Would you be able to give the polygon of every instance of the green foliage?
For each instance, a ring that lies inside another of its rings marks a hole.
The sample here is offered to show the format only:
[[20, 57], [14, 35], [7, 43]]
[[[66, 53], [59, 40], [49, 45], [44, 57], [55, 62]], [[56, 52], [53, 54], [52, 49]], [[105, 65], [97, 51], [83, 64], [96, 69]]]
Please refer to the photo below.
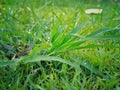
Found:
[[[93, 3], [94, 0], [78, 1], [80, 0], [63, 0], [59, 1], [55, 0], [50, 0], [49, 2], [46, 0], [8, 0], [0, 1], [0, 77], [0, 88], [3, 90], [9, 89], [10, 90], [24, 90], [28, 89], [43, 90], [57, 90], [61, 89], [66, 90], [107, 90], [119, 90], [120, 75], [119, 71], [120, 71], [120, 25], [119, 18], [120, 10], [120, 4], [113, 1], [106, 1], [100, 0]], [[87, 15], [83, 12], [88, 8], [103, 8], [103, 14], [93, 15]]]

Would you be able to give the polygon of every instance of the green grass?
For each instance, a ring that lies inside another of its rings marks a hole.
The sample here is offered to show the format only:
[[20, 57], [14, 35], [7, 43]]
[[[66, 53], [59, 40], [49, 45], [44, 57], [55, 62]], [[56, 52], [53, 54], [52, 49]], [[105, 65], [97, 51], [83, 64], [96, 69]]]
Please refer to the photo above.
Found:
[[[38, 90], [120, 90], [120, 3], [113, 2], [108, 0], [100, 0], [95, 2], [94, 0], [60, 0], [62, 1], [54, 0], [4, 0], [0, 2], [0, 89], [3, 90]], [[86, 15], [84, 11], [89, 8], [99, 8], [103, 9], [102, 14], [94, 15]]]

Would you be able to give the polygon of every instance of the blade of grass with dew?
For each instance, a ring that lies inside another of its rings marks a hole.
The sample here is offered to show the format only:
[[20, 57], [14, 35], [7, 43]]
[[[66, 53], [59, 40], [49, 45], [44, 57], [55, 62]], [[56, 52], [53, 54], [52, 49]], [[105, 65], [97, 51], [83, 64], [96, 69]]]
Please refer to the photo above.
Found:
[[61, 58], [53, 56], [36, 56], [32, 58], [31, 57], [26, 59], [21, 59], [20, 62], [24, 64], [32, 62], [47, 61], [56, 61], [64, 63], [69, 65], [79, 70], [80, 70], [79, 65], [76, 65], [71, 62]]
[[24, 64], [36, 62], [45, 61], [56, 61], [67, 64], [73, 67], [78, 70], [80, 70], [80, 69], [79, 65], [76, 65], [71, 62], [61, 58], [53, 56], [40, 56], [30, 57], [24, 56], [26, 57], [23, 57], [20, 59], [16, 61], [2, 60], [0, 62], [0, 67], [5, 67], [6, 66], [13, 65]]
[[20, 64], [24, 64], [37, 62], [44, 61], [57, 61], [63, 63], [64, 63], [71, 66], [80, 71], [81, 71], [80, 67], [78, 66], [80, 65], [86, 68], [86, 69], [91, 71], [91, 72], [99, 75], [99, 71], [98, 73], [97, 70], [94, 68], [90, 66], [92, 65], [80, 62], [76, 65], [77, 64], [74, 64], [71, 62], [61, 58], [53, 56], [40, 56], [30, 57], [24, 56], [26, 57], [23, 57], [20, 59], [16, 61], [12, 61], [4, 60], [0, 62], [0, 67], [3, 67], [13, 65], [15, 66]]

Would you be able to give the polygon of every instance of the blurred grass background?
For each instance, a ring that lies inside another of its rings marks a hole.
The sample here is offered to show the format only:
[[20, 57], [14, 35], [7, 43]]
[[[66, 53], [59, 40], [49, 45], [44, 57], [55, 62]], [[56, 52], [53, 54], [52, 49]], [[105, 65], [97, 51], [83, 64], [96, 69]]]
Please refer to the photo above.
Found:
[[[88, 49], [84, 48], [80, 49], [76, 49], [79, 44], [68, 46], [73, 42], [78, 39], [82, 37], [83, 38], [90, 34], [95, 32], [101, 29], [108, 28], [120, 28], [120, 5], [119, 1], [109, 0], [60, 0], [62, 1], [56, 0], [1, 0], [0, 3], [0, 61], [1, 61], [0, 65], [2, 66], [2, 60], [16, 61], [22, 58], [26, 60], [32, 59], [35, 60], [39, 60], [34, 58], [41, 56], [46, 56], [43, 58], [47, 58], [47, 56], [56, 56], [65, 59], [61, 62], [72, 62], [68, 64], [52, 61], [40, 61], [34, 63], [22, 64], [17, 65], [19, 66], [12, 65], [5, 67], [0, 67], [0, 89], [5, 90], [19, 90], [23, 89], [24, 90], [28, 89], [39, 90], [99, 90], [119, 90], [120, 88], [120, 44], [120, 38], [115, 39], [99, 40], [90, 40], [85, 43], [83, 43], [82, 47], [88, 45]], [[62, 41], [70, 32], [83, 23], [84, 22], [88, 23], [83, 27], [75, 34], [75, 38], [70, 39], [70, 42], [64, 44]], [[90, 8], [99, 8], [103, 9], [102, 14], [94, 15], [86, 15], [84, 11]], [[120, 36], [120, 29], [108, 32], [102, 35]], [[98, 44], [103, 45], [102, 47], [92, 46], [93, 48], [89, 48], [90, 46], [89, 44]], [[71, 67], [71, 63], [75, 64], [75, 65], [80, 67], [80, 71], [72, 66]], [[26, 56], [30, 56], [30, 58], [26, 58]], [[58, 48], [63, 45], [64, 47]], [[57, 29], [59, 31], [57, 35]]]

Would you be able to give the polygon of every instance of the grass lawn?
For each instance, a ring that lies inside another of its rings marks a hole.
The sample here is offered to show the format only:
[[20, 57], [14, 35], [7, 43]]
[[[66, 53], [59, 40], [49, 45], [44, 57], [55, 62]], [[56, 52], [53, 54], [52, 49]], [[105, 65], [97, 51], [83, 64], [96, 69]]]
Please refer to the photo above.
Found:
[[[119, 0], [0, 0], [0, 90], [120, 90], [120, 4]], [[102, 9], [102, 14], [86, 14], [85, 11], [87, 9], [92, 9], [90, 8]]]

